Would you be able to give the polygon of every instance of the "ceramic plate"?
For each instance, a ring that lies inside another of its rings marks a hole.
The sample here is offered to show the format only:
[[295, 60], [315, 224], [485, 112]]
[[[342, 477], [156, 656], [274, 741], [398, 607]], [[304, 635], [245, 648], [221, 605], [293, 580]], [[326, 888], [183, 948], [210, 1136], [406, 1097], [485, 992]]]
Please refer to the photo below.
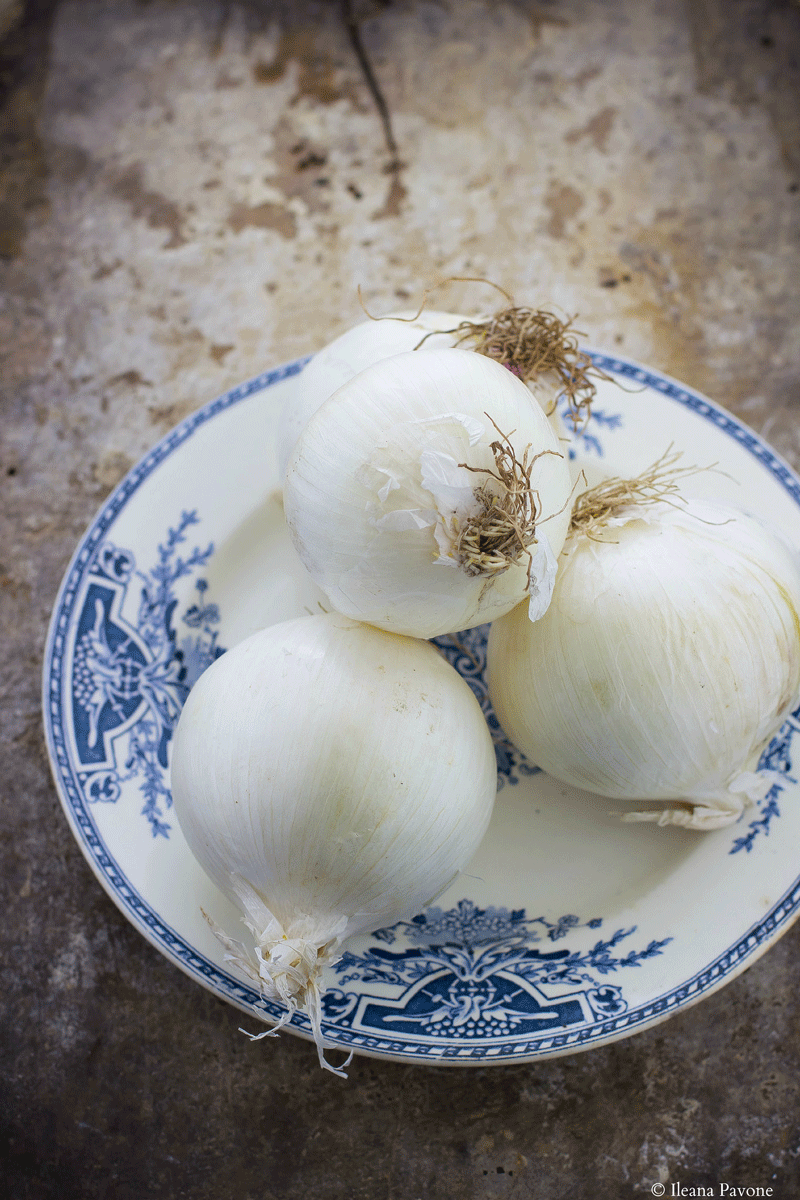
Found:
[[[650, 1026], [711, 993], [755, 960], [794, 921], [799, 903], [800, 790], [790, 767], [800, 711], [788, 720], [762, 759], [777, 774], [768, 796], [732, 827], [708, 834], [620, 822], [611, 803], [556, 783], [527, 762], [505, 739], [488, 704], [484, 675], [486, 627], [438, 642], [478, 695], [496, 738], [499, 794], [489, 833], [468, 869], [437, 903], [415, 919], [351, 942], [326, 979], [323, 1034], [343, 1050], [409, 1062], [477, 1065], [529, 1062], [607, 1043]], [[62, 585], [50, 626], [44, 673], [44, 716], [54, 777], [71, 828], [98, 879], [134, 926], [190, 977], [248, 1014], [251, 1031], [263, 1029], [258, 1019], [279, 1016], [229, 964], [200, 912], [202, 907], [235, 938], [246, 936], [238, 914], [209, 881], [189, 853], [171, 808], [168, 771], [171, 734], [188, 690], [211, 660], [260, 627], [315, 609], [320, 596], [298, 563], [283, 524], [274, 443], [278, 412], [293, 397], [302, 361], [262, 375], [202, 408], [155, 447], [109, 497], [79, 545]], [[768, 517], [797, 537], [800, 481], [767, 445], [723, 409], [663, 375], [624, 360], [594, 352], [595, 363], [613, 378], [600, 384], [593, 419], [571, 454], [589, 476], [638, 473], [673, 445], [688, 464], [717, 464], [724, 470], [687, 479], [687, 493], [717, 496]], [[298, 1012], [288, 1028], [308, 1038], [309, 1022]]]

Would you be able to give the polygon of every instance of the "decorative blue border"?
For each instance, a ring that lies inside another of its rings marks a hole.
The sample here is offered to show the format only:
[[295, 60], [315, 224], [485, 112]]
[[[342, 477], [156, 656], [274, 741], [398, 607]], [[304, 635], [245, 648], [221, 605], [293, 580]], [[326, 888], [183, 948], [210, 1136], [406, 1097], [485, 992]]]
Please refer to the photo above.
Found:
[[[190, 946], [144, 902], [104, 845], [74, 780], [61, 723], [61, 703], [66, 635], [76, 598], [88, 567], [115, 518], [149, 474], [201, 426], [236, 403], [299, 373], [309, 358], [304, 358], [264, 373], [222, 395], [185, 420], [155, 446], [126, 477], [108, 499], [85, 534], [67, 570], [56, 601], [46, 643], [43, 677], [43, 709], [45, 732], [52, 771], [62, 802], [78, 834], [82, 851], [113, 900], [160, 950], [190, 975], [207, 984], [241, 1008], [277, 1019], [283, 1014], [279, 1007], [265, 1002], [255, 990], [231, 976]], [[467, 1045], [418, 1044], [355, 1033], [333, 1024], [323, 1024], [323, 1033], [341, 1047], [383, 1056], [438, 1063], [508, 1063], [569, 1052], [624, 1035], [661, 1020], [719, 986], [757, 952], [766, 948], [800, 911], [800, 877], [773, 908], [730, 948], [683, 984], [640, 1007], [578, 1029], [526, 1039], [509, 1038]], [[620, 358], [590, 351], [594, 364], [604, 371], [652, 388], [706, 419], [752, 454], [800, 507], [800, 481], [785, 461], [753, 432], [705, 398], [674, 381]], [[291, 1021], [297, 1032], [311, 1037], [311, 1025], [304, 1013], [296, 1013]]]
[[715, 405], [706, 398], [690, 390], [666, 376], [656, 375], [633, 363], [594, 351], [591, 355], [594, 365], [604, 371], [621, 376], [658, 391], [708, 420], [720, 430], [735, 440], [764, 466], [789, 494], [796, 503], [800, 506], [800, 480], [787, 463], [763, 440], [729, 413]]

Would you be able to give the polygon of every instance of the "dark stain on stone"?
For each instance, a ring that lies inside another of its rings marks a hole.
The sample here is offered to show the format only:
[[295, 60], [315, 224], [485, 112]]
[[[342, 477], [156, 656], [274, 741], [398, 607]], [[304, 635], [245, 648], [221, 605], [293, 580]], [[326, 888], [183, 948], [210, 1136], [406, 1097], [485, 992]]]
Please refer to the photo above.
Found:
[[[159, 340], [162, 344], [175, 347], [183, 347], [194, 344], [203, 343], [205, 339], [201, 331], [197, 328], [188, 325], [189, 318], [184, 315], [176, 325], [169, 326], [158, 334]], [[155, 313], [156, 309], [151, 311]]]
[[183, 235], [183, 216], [177, 205], [159, 192], [146, 190], [143, 180], [143, 164], [135, 163], [117, 176], [112, 184], [112, 191], [115, 196], [129, 204], [133, 218], [145, 220], [150, 228], [167, 230], [169, 237], [162, 248], [173, 249], [186, 244], [186, 239]]
[[[399, 216], [407, 191], [402, 179], [402, 168], [391, 127], [389, 111], [360, 38], [357, 21], [346, 18], [344, 24], [349, 31], [350, 53], [339, 63], [329, 48], [336, 43], [327, 38], [323, 52], [319, 27], [300, 26], [282, 31], [272, 62], [257, 62], [253, 69], [253, 76], [257, 83], [274, 84], [284, 78], [291, 64], [296, 64], [296, 91], [289, 107], [305, 97], [319, 104], [329, 104], [345, 98], [356, 108], [365, 106], [358, 101], [362, 83], [366, 83], [381, 118], [390, 159], [385, 171], [391, 177], [384, 202], [372, 216], [373, 220]], [[274, 129], [278, 177], [269, 181], [279, 187], [286, 198], [301, 197], [312, 213], [328, 212], [330, 207], [323, 198], [329, 189], [339, 186], [337, 178], [327, 173], [311, 179], [312, 168], [321, 168], [327, 164], [327, 150], [321, 146], [310, 146], [307, 138], [298, 139], [296, 128], [285, 115]], [[354, 58], [361, 68], [362, 80], [348, 80], [347, 73], [352, 67]], [[347, 183], [347, 190], [358, 199], [363, 194], [361, 188]]]
[[226, 356], [235, 348], [233, 344], [212, 344], [209, 348], [209, 355], [217, 364], [222, 364]]
[[597, 149], [602, 152], [606, 151], [609, 137], [613, 126], [617, 110], [614, 106], [607, 106], [601, 110], [584, 125], [566, 132], [564, 140], [569, 143], [574, 143], [584, 138], [589, 138]]
[[39, 134], [40, 111], [48, 77], [52, 23], [59, 0], [39, 0], [38, 4], [28, 2], [0, 40], [0, 257], [16, 258], [21, 251], [30, 222], [48, 211], [46, 185], [49, 172], [44, 147]]
[[550, 186], [546, 195], [544, 203], [550, 214], [546, 229], [547, 233], [554, 238], [563, 238], [565, 231], [566, 223], [580, 211], [584, 203], [583, 197], [570, 184], [564, 184], [554, 181]]
[[598, 210], [601, 214], [607, 212], [612, 203], [612, 195], [606, 188], [600, 188], [598, 191]]
[[247, 227], [272, 229], [288, 240], [296, 236], [296, 217], [282, 205], [266, 202], [253, 207], [242, 204], [234, 205], [228, 217], [228, 225], [237, 234]]
[[242, 86], [243, 80], [223, 70], [219, 74], [216, 79], [214, 84], [215, 90], [224, 90], [233, 89]]
[[281, 58], [279, 49], [278, 55], [272, 64], [267, 64], [262, 61], [257, 62], [253, 68], [252, 72], [254, 81], [258, 84], [265, 85], [271, 84], [279, 81], [283, 76], [288, 65], [288, 61]]
[[[800, 80], [800, 28], [796, 3], [756, 5], [743, 12], [740, 21], [730, 21], [729, 6], [718, 2], [687, 5], [686, 18], [694, 62], [695, 88], [699, 94], [722, 99], [746, 114], [755, 105], [763, 106], [773, 125], [779, 150], [789, 171], [795, 173], [800, 167], [800, 105], [796, 102]], [[768, 13], [769, 33], [763, 26]]]
[[329, 206], [324, 199], [317, 181], [317, 171], [328, 163], [328, 154], [324, 147], [312, 144], [307, 138], [298, 139], [293, 123], [284, 116], [277, 123], [274, 131], [275, 147], [273, 154], [278, 169], [276, 175], [267, 177], [264, 181], [279, 188], [287, 201], [293, 198], [301, 198], [311, 214], [325, 212]]
[[394, 171], [392, 177], [386, 198], [382, 207], [372, 214], [373, 219], [378, 220], [400, 216], [403, 201], [408, 193], [400, 178], [399, 171]]
[[137, 369], [130, 369], [108, 379], [107, 386], [111, 386], [119, 384], [127, 386], [140, 386], [153, 387], [152, 383], [144, 378]]
[[63, 144], [51, 147], [52, 169], [61, 181], [73, 184], [84, 178], [92, 168], [97, 169], [98, 164], [94, 163], [90, 155], [83, 147], [70, 144]]
[[22, 0], [5, 0], [5, 2], [0, 10], [0, 39], [4, 38], [22, 18], [24, 6]]
[[93, 281], [99, 281], [110, 276], [123, 265], [121, 259], [115, 259], [113, 263], [107, 264], [102, 264], [96, 268], [92, 275]]
[[341, 81], [338, 77], [339, 73], [330, 58], [317, 48], [312, 31], [307, 29], [282, 31], [274, 59], [271, 63], [257, 62], [253, 68], [253, 77], [256, 83], [268, 85], [276, 83], [283, 78], [291, 62], [295, 61], [298, 65], [297, 93], [295, 100], [304, 97], [325, 105], [334, 103], [342, 99], [347, 99], [355, 106], [357, 102], [356, 89], [352, 83]]
[[590, 67], [584, 69], [575, 76], [571, 82], [582, 89], [590, 82], [602, 74], [601, 67]]
[[532, 6], [527, 14], [530, 24], [532, 35], [537, 42], [541, 39], [542, 31], [545, 26], [556, 27], [564, 29], [569, 28], [572, 23], [567, 18], [551, 13], [545, 12], [541, 6]]
[[321, 167], [327, 164], [327, 154], [315, 151], [311, 151], [300, 158], [296, 164], [296, 170], [305, 170], [314, 167]]
[[632, 279], [631, 273], [617, 271], [613, 268], [607, 267], [601, 267], [599, 271], [599, 283], [601, 287], [611, 289], [620, 285], [620, 283], [630, 283]]
[[169, 427], [174, 426], [187, 415], [190, 410], [190, 404], [176, 402], [170, 405], [147, 407], [148, 415], [152, 424], [160, 424]]

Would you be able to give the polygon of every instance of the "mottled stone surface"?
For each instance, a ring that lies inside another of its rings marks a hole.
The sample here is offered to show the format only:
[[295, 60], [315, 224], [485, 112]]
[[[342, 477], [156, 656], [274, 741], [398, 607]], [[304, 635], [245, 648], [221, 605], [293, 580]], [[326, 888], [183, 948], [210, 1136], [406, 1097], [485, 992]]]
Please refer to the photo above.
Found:
[[[529, 1067], [445, 1071], [359, 1059], [346, 1083], [320, 1072], [312, 1047], [289, 1036], [252, 1046], [237, 1032], [241, 1017], [181, 974], [134, 932], [93, 878], [69, 832], [48, 773], [39, 712], [39, 676], [46, 626], [61, 575], [84, 527], [124, 471], [179, 419], [234, 383], [316, 347], [361, 317], [357, 286], [375, 312], [416, 303], [424, 287], [450, 275], [488, 275], [525, 302], [554, 304], [576, 314], [590, 342], [645, 360], [717, 398], [766, 435], [797, 468], [800, 299], [800, 6], [787, 0], [366, 0], [352, 7], [389, 108], [402, 166], [393, 172], [383, 128], [337, 4], [297, 0], [31, 0], [0, 6], [0, 203], [2, 404], [0, 614], [2, 686], [2, 1166], [12, 1200], [185, 1198], [193, 1200], [446, 1200], [615, 1198], [650, 1194], [651, 1185], [771, 1187], [784, 1200], [800, 1195], [798, 927], [726, 989], [660, 1027], [610, 1047]], [[470, 284], [449, 284], [436, 305], [477, 311], [487, 299]]]

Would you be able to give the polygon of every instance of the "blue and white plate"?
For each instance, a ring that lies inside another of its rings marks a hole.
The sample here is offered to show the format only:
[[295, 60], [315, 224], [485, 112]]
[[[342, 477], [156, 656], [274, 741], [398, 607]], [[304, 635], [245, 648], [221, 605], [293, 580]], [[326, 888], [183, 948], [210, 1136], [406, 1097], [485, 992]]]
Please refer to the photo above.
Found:
[[[554, 782], [521, 757], [500, 731], [485, 694], [485, 627], [438, 642], [478, 694], [496, 737], [500, 791], [488, 836], [466, 872], [432, 907], [411, 921], [352, 941], [326, 978], [325, 1038], [343, 1049], [406, 1062], [501, 1064], [553, 1057], [629, 1036], [704, 998], [753, 962], [796, 919], [799, 902], [800, 789], [791, 769], [800, 711], [787, 722], [764, 756], [777, 778], [767, 798], [732, 827], [710, 834], [620, 822], [612, 803]], [[200, 909], [236, 938], [246, 936], [238, 914], [206, 877], [187, 849], [171, 807], [168, 771], [171, 733], [189, 689], [207, 665], [239, 640], [266, 625], [315, 609], [321, 597], [297, 560], [284, 527], [274, 449], [278, 412], [292, 398], [303, 362], [261, 375], [202, 408], [159, 443], [109, 497], [79, 545], [62, 585], [50, 626], [44, 672], [44, 717], [54, 777], [71, 828], [97, 877], [124, 914], [163, 954], [198, 982], [249, 1014], [252, 1032], [263, 1028], [258, 1018], [280, 1016], [228, 964]], [[638, 473], [671, 447], [685, 451], [684, 462], [723, 468], [686, 479], [686, 492], [719, 497], [762, 514], [796, 536], [800, 525], [800, 481], [766, 444], [719, 406], [653, 370], [597, 353], [594, 361], [616, 381], [600, 383], [594, 418], [571, 452], [588, 477]], [[309, 1021], [297, 1013], [288, 1028], [309, 1038]]]

